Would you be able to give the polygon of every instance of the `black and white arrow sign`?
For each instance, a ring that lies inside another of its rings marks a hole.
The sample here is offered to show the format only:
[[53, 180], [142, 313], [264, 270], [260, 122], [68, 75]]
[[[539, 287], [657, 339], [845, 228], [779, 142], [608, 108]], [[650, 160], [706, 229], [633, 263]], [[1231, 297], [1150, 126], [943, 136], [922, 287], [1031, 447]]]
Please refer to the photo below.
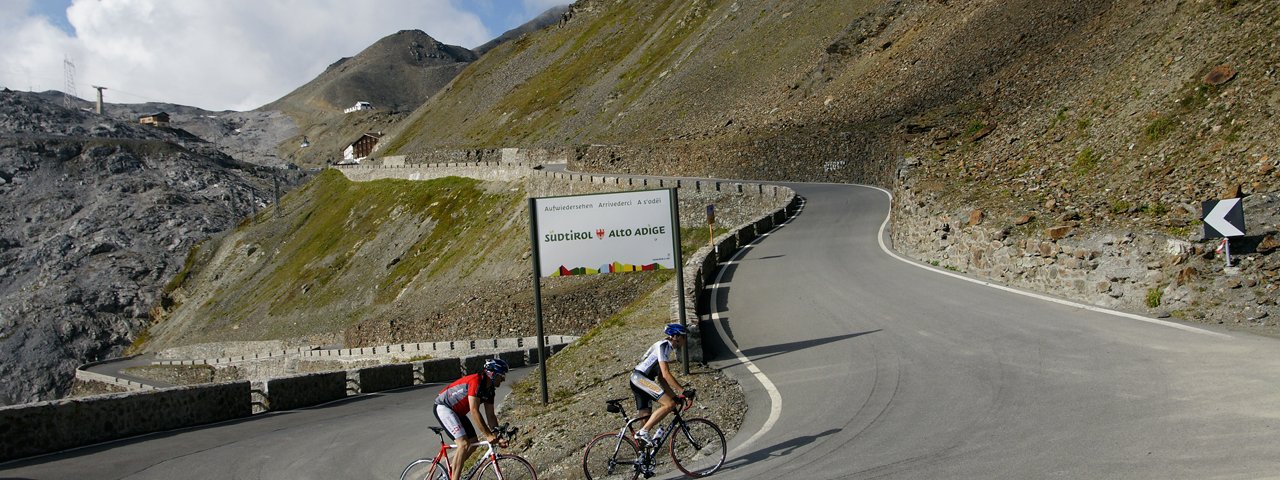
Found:
[[1216, 238], [1244, 236], [1245, 223], [1242, 203], [1240, 198], [1216, 200], [1202, 202], [1202, 206], [1205, 238]]

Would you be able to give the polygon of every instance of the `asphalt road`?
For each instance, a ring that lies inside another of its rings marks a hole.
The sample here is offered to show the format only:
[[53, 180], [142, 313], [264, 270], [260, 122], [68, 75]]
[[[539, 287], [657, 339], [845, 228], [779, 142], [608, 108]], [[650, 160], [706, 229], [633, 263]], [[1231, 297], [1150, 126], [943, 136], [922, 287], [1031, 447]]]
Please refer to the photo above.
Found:
[[[1118, 316], [987, 286], [895, 257], [880, 245], [889, 197], [878, 190], [853, 185], [792, 185], [807, 201], [802, 214], [746, 251], [724, 271], [715, 295], [717, 320], [735, 348], [723, 345], [715, 363], [741, 380], [750, 406], [742, 433], [731, 439], [729, 463], [713, 478], [1141, 478], [1145, 479], [1280, 478], [1280, 341], [1150, 319]], [[436, 444], [424, 426], [435, 423], [424, 410], [439, 385], [346, 400], [315, 408], [270, 414], [211, 427], [157, 434], [0, 466], [0, 477], [53, 478], [395, 478], [406, 460]]]
[[719, 361], [746, 387], [750, 408], [743, 432], [731, 441], [730, 462], [723, 478], [1103, 478], [1186, 479], [1280, 477], [1280, 341], [1153, 320], [1117, 316], [991, 288], [896, 258], [881, 246], [879, 232], [889, 205], [888, 194], [871, 188], [830, 185], [790, 185], [808, 200], [802, 214], [749, 250], [725, 272], [717, 315], [738, 348], [766, 378], [758, 380], [739, 359]]

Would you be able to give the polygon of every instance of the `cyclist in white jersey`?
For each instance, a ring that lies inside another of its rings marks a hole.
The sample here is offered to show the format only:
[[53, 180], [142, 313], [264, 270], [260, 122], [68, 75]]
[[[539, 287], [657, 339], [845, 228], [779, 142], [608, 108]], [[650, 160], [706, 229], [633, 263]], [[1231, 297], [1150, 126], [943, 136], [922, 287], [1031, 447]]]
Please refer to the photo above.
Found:
[[[640, 363], [635, 368], [630, 377], [630, 383], [636, 402], [636, 406], [640, 416], [649, 415], [649, 418], [636, 434], [637, 439], [649, 443], [648, 433], [649, 429], [660, 422], [676, 405], [675, 401], [689, 402], [684, 395], [684, 388], [675, 378], [668, 365], [675, 358], [675, 349], [684, 346], [687, 338], [688, 328], [678, 323], [667, 324], [664, 333], [668, 336], [649, 347]], [[651, 412], [652, 400], [658, 400], [659, 407]], [[679, 392], [673, 396], [672, 390]]]

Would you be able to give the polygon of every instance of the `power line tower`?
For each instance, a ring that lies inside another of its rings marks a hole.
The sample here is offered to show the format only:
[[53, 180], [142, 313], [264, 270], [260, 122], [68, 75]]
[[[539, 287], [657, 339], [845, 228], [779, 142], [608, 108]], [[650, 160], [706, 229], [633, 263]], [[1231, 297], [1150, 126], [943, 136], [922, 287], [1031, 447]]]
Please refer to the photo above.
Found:
[[73, 108], [73, 104], [72, 97], [76, 91], [75, 78], [75, 65], [70, 59], [64, 56], [64, 106], [69, 109]]

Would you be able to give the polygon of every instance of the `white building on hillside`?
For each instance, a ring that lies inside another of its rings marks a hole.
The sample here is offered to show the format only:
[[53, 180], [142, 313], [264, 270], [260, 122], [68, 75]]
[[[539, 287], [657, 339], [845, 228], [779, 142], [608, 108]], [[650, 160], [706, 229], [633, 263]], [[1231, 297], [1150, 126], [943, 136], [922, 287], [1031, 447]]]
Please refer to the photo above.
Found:
[[365, 101], [357, 101], [353, 107], [350, 107], [344, 110], [344, 113], [352, 113], [358, 111], [365, 110], [369, 110], [373, 109], [372, 103]]

